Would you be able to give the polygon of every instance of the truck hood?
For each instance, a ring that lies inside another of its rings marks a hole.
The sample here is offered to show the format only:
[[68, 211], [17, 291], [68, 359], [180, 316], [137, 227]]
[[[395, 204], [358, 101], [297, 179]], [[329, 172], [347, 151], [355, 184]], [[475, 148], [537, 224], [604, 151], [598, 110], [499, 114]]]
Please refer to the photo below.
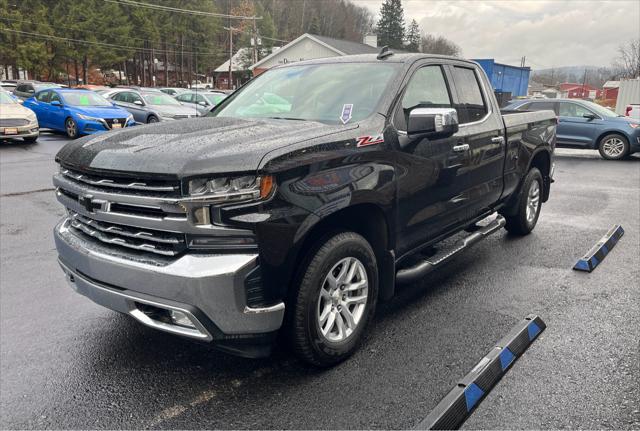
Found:
[[115, 132], [109, 132], [83, 138], [68, 144], [57, 153], [56, 160], [66, 166], [80, 170], [101, 171], [106, 170], [127, 173], [141, 173], [176, 176], [180, 178], [199, 175], [232, 172], [249, 172], [257, 169], [262, 158], [269, 152], [282, 147], [343, 132], [358, 126], [330, 125], [308, 121], [278, 120], [255, 120], [215, 117], [204, 117], [128, 128]]

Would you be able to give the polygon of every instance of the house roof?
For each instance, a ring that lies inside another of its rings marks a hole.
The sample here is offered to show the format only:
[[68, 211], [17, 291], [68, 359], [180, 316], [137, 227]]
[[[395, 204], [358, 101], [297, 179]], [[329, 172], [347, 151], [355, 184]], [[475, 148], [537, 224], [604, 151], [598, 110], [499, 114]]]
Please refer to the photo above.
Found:
[[607, 81], [603, 86], [603, 88], [619, 88], [620, 84], [620, 81]]
[[[249, 48], [240, 48], [232, 57], [232, 72], [236, 72], [248, 70], [243, 62], [244, 58], [250, 58], [251, 54]], [[229, 60], [226, 60], [225, 62], [213, 71], [214, 73], [225, 72], [229, 72]]]
[[349, 55], [366, 54], [379, 53], [379, 48], [374, 47], [361, 43], [337, 39], [328, 37], [305, 33], [281, 48], [254, 64], [250, 69], [257, 67], [277, 55], [285, 51], [305, 39], [309, 39], [330, 49], [340, 56]]

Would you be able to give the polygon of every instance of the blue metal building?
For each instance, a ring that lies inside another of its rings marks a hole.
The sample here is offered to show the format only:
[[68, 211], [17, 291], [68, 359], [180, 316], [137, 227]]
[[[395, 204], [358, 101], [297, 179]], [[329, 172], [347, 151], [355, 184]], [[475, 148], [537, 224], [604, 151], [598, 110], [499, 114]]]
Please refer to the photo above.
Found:
[[519, 67], [496, 63], [494, 59], [474, 59], [485, 71], [496, 93], [510, 93], [513, 98], [520, 96], [526, 96], [528, 92], [528, 86], [531, 69], [528, 67]]

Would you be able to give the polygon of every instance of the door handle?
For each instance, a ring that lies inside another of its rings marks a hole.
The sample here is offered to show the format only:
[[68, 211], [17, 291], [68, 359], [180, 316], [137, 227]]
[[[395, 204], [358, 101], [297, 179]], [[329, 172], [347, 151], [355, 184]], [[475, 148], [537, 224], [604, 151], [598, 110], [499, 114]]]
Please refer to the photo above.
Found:
[[463, 152], [469, 150], [469, 144], [460, 144], [453, 147], [453, 151], [458, 152]]
[[500, 143], [500, 144], [504, 143], [504, 137], [502, 136], [499, 136], [491, 138], [491, 142], [494, 143]]

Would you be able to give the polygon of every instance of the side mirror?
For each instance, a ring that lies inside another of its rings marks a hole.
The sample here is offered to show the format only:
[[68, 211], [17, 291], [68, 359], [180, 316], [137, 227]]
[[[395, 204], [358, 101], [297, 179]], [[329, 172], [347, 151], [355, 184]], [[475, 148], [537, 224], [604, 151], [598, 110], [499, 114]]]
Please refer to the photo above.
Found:
[[459, 128], [458, 118], [456, 110], [451, 108], [414, 108], [409, 114], [407, 133], [410, 137], [415, 137], [419, 136], [433, 138], [445, 138], [451, 136], [457, 132]]
[[139, 106], [144, 106], [143, 102], [139, 100], [136, 100], [132, 103]]
[[57, 101], [53, 101], [49, 104], [51, 104], [51, 106], [63, 107], [62, 106], [61, 102], [56, 100]]
[[583, 117], [584, 118], [588, 119], [589, 121], [593, 120], [597, 118], [597, 116], [591, 113], [586, 113], [588, 114], [584, 114]]
[[199, 105], [204, 107], [208, 106], [208, 103], [205, 101], [201, 101], [197, 103], [199, 104]]

